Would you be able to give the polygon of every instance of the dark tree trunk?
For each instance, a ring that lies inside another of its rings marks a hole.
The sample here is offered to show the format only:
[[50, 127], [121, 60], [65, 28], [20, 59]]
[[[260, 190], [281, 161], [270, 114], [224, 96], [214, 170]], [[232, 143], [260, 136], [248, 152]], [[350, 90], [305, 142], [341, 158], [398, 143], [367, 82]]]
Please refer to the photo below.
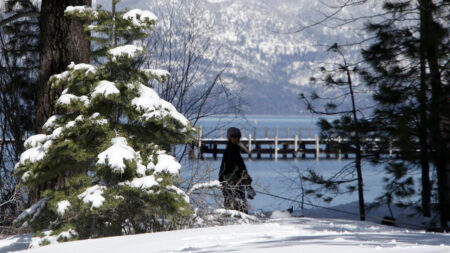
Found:
[[436, 167], [438, 180], [439, 206], [441, 229], [448, 230], [448, 221], [450, 209], [449, 206], [449, 196], [447, 162], [447, 153], [446, 146], [441, 129], [441, 113], [445, 113], [445, 107], [446, 97], [442, 93], [444, 92], [439, 63], [439, 45], [442, 41], [444, 31], [442, 31], [437, 23], [433, 19], [433, 13], [435, 6], [431, 0], [420, 0], [421, 20], [424, 26], [423, 33], [426, 52], [426, 59], [429, 66], [431, 90], [430, 119], [430, 129], [432, 148], [432, 156]]
[[421, 33], [419, 53], [420, 59], [420, 84], [418, 97], [419, 105], [419, 127], [420, 157], [422, 180], [421, 179], [422, 187], [422, 209], [424, 216], [429, 217], [431, 216], [431, 186], [429, 174], [430, 172], [429, 159], [428, 134], [428, 130], [427, 103], [427, 91], [426, 68], [426, 50], [424, 34], [425, 33], [424, 29], [425, 29], [424, 23], [422, 20], [423, 16], [421, 11], [421, 16], [420, 33]]
[[[38, 84], [36, 88], [36, 119], [34, 123], [35, 132], [39, 134], [42, 130], [42, 126], [54, 112], [54, 105], [55, 99], [59, 96], [61, 91], [51, 90], [48, 81], [52, 75], [63, 72], [72, 61], [76, 63], [89, 63], [90, 47], [90, 43], [87, 39], [87, 34], [84, 30], [81, 22], [64, 16], [64, 12], [67, 6], [84, 5], [91, 5], [91, 0], [43, 0], [41, 6], [40, 25], [40, 67], [39, 71]], [[55, 182], [48, 182], [48, 185], [42, 185], [34, 189], [30, 190], [30, 202], [33, 203], [40, 199], [40, 195], [43, 190], [55, 187]]]
[[47, 83], [51, 75], [58, 73], [63, 72], [72, 61], [76, 63], [89, 63], [90, 43], [87, 39], [87, 35], [84, 30], [81, 22], [64, 16], [64, 11], [68, 5], [91, 5], [91, 0], [43, 0], [41, 8], [40, 27], [40, 67], [38, 83], [36, 94], [36, 118], [35, 127], [36, 133], [40, 132], [42, 126], [46, 121], [54, 112], [54, 100], [59, 95], [57, 91], [52, 91]]
[[358, 188], [359, 209], [360, 215], [360, 220], [363, 221], [366, 219], [365, 210], [364, 196], [363, 185], [363, 179], [361, 163], [362, 158], [361, 153], [361, 142], [359, 132], [359, 127], [358, 123], [357, 110], [355, 102], [354, 94], [350, 72], [347, 63], [345, 62], [346, 67], [346, 71], [352, 103], [352, 113], [354, 122], [355, 144], [355, 153], [356, 157], [355, 164], [357, 174]]

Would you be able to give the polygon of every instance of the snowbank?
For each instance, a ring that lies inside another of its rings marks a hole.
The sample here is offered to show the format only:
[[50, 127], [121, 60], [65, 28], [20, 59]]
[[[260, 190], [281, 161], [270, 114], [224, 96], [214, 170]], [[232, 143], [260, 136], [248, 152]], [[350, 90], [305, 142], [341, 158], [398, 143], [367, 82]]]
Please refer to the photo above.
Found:
[[292, 217], [290, 213], [286, 211], [281, 211], [275, 210], [277, 211], [273, 211], [270, 217], [272, 219], [289, 218], [291, 218]]
[[[332, 219], [294, 218], [284, 218], [286, 219], [269, 220], [263, 223], [234, 225], [145, 234], [61, 243], [27, 251], [27, 253], [37, 253], [41, 252], [50, 253], [96, 253], [100, 252], [117, 253], [129, 252], [138, 253], [161, 252], [238, 252], [253, 253], [257, 252], [310, 253], [324, 252], [371, 253], [377, 252], [390, 253], [423, 253], [427, 252], [440, 253], [450, 252], [450, 235], [429, 233], [401, 229], [378, 225], [370, 222], [366, 222]], [[0, 253], [5, 248], [7, 243], [14, 240], [6, 239], [10, 241], [0, 241]]]

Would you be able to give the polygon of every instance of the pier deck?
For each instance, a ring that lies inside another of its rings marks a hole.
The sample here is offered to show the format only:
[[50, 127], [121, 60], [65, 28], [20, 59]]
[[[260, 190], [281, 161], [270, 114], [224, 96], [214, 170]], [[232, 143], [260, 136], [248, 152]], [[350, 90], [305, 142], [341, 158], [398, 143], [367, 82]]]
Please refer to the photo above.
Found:
[[[317, 135], [313, 138], [299, 138], [295, 136], [292, 138], [280, 138], [276, 137], [270, 138], [252, 138], [252, 136], [241, 138], [241, 142], [248, 152], [242, 150], [243, 156], [252, 159], [272, 159], [276, 160], [280, 158], [285, 159], [345, 159], [352, 158], [353, 152], [347, 140], [339, 138], [335, 140], [321, 140]], [[190, 157], [203, 159], [207, 158], [211, 158], [215, 159], [225, 151], [227, 139], [223, 138], [200, 138], [195, 145], [191, 145]], [[383, 153], [390, 156], [397, 155], [398, 150], [388, 147]], [[379, 141], [373, 140], [373, 146], [376, 146]], [[363, 150], [364, 153], [371, 150]]]

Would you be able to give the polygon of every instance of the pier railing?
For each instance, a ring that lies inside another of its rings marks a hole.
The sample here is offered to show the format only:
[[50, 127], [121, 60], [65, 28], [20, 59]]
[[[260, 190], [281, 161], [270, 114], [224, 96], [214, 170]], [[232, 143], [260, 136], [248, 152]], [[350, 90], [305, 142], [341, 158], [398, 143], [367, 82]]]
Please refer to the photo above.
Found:
[[[298, 158], [305, 159], [346, 159], [353, 158], [354, 150], [350, 140], [339, 137], [332, 139], [320, 139], [318, 135], [304, 138], [298, 135], [282, 138], [278, 136], [278, 129], [274, 137], [267, 137], [267, 129], [263, 138], [256, 138], [251, 134], [242, 137], [241, 140], [243, 157], [262, 159], [272, 159], [276, 160], [280, 158], [287, 159], [294, 159]], [[191, 159], [216, 158], [225, 151], [227, 139], [221, 136], [217, 138], [207, 138], [203, 137], [201, 128], [195, 143], [191, 145], [190, 154]], [[393, 148], [391, 144], [387, 145], [379, 139], [364, 140], [364, 143], [371, 143], [361, 152], [366, 153], [374, 151], [380, 154], [385, 154], [391, 157], [398, 154], [399, 149]], [[286, 136], [289, 136], [289, 129], [286, 129]], [[381, 146], [387, 146], [383, 149], [380, 149]], [[254, 133], [257, 133], [255, 128]], [[302, 133], [300, 128], [299, 133]]]

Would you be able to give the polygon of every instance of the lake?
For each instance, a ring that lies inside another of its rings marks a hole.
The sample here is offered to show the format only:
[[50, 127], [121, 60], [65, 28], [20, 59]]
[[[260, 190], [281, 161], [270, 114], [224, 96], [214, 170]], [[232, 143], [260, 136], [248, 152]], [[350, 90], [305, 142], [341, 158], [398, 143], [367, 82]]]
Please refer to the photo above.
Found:
[[[345, 166], [349, 166], [354, 160], [335, 160], [295, 159], [278, 159], [277, 161], [269, 159], [259, 160], [255, 159], [251, 160], [246, 158], [248, 156], [242, 155], [254, 183], [255, 190], [265, 191], [288, 198], [300, 200], [302, 195], [302, 184], [301, 175], [311, 169], [327, 178], [333, 175]], [[286, 137], [286, 128], [289, 128], [289, 136], [299, 135], [299, 128], [304, 139], [309, 133], [312, 137], [319, 132], [316, 122], [319, 117], [309, 116], [264, 116], [252, 115], [240, 118], [230, 116], [221, 116], [202, 119], [199, 123], [203, 130], [205, 137], [219, 137], [221, 125], [223, 127], [222, 134], [226, 135], [226, 129], [231, 126], [246, 130], [246, 137], [250, 131], [253, 137], [254, 126], [257, 128], [257, 138], [263, 138], [266, 126], [269, 137], [273, 137], [278, 127], [279, 137]], [[182, 178], [190, 178], [193, 174], [201, 175], [202, 181], [217, 180], [218, 171], [220, 166], [221, 158], [220, 154], [217, 160], [211, 159], [188, 161], [183, 161]], [[365, 161], [363, 168], [365, 201], [370, 202], [381, 194], [383, 187], [384, 166], [375, 166]], [[258, 210], [267, 211], [287, 209], [292, 206], [296, 209], [300, 208], [300, 204], [259, 194], [254, 199], [249, 201], [250, 207], [253, 211]], [[332, 206], [357, 201], [357, 193], [337, 195], [332, 202], [327, 203], [311, 196], [306, 196], [304, 200], [317, 205]], [[312, 188], [307, 183], [303, 182], [303, 189]], [[192, 168], [202, 168], [201, 172], [192, 171]]]

